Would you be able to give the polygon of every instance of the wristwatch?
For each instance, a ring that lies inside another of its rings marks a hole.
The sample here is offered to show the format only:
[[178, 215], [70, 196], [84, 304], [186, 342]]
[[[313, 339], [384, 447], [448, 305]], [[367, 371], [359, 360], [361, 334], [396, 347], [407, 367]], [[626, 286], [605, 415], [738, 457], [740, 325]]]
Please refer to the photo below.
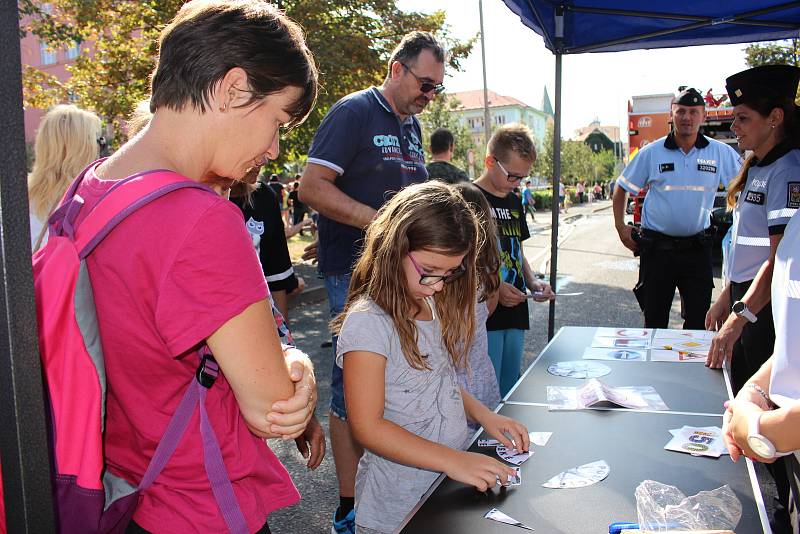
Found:
[[736, 315], [744, 318], [751, 323], [755, 323], [757, 321], [757, 317], [750, 311], [746, 304], [742, 301], [737, 301], [732, 305], [731, 310]]
[[777, 456], [775, 447], [771, 441], [760, 433], [760, 419], [763, 412], [757, 412], [750, 414], [748, 421], [748, 431], [747, 442], [749, 447], [760, 457], [766, 459], [772, 459]]

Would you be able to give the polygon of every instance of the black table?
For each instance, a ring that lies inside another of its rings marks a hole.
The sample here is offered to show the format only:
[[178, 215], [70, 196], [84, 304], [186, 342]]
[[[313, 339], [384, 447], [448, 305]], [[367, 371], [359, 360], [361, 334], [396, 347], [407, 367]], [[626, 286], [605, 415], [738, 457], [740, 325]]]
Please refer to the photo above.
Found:
[[[546, 373], [547, 362], [580, 358], [594, 334], [594, 328], [563, 327], [497, 410], [524, 423], [530, 431], [551, 431], [553, 435], [545, 447], [532, 446], [533, 456], [522, 465], [522, 486], [505, 489], [496, 488], [485, 494], [442, 476], [405, 520], [400, 532], [417, 534], [436, 533], [521, 533], [525, 530], [484, 519], [483, 515], [493, 507], [534, 528], [536, 533], [605, 533], [609, 524], [616, 521], [636, 521], [635, 489], [645, 478], [676, 486], [688, 495], [728, 484], [742, 503], [743, 513], [736, 532], [740, 534], [770, 532], [762, 500], [751, 462], [742, 460], [734, 465], [726, 454], [718, 459], [692, 456], [662, 449], [670, 438], [668, 430], [684, 426], [721, 426], [721, 405], [728, 389], [726, 374], [706, 369], [701, 363], [642, 362], [601, 362], [612, 367], [612, 373], [600, 379], [612, 385], [654, 385], [671, 409], [666, 412], [646, 412], [617, 409], [600, 409], [576, 411], [549, 411], [544, 403], [545, 385], [580, 385], [584, 381], [553, 376]], [[574, 489], [547, 489], [540, 485], [563, 470], [604, 459], [611, 469], [606, 479], [592, 486]], [[493, 448], [479, 448], [473, 443], [471, 451], [494, 455]], [[709, 387], [705, 389], [679, 378], [683, 375]], [[699, 397], [692, 402], [680, 396], [691, 394]]]
[[[708, 368], [701, 362], [663, 362], [591, 360], [611, 367], [611, 373], [598, 379], [611, 386], [653, 386], [672, 412], [717, 415], [723, 412], [723, 403], [730, 397], [722, 371]], [[560, 330], [504, 400], [513, 403], [530, 403], [546, 405], [546, 385], [581, 386], [585, 380], [552, 376], [547, 371], [547, 367], [554, 362], [574, 360], [582, 360], [584, 349], [590, 345], [597, 329], [592, 327], [565, 327]]]

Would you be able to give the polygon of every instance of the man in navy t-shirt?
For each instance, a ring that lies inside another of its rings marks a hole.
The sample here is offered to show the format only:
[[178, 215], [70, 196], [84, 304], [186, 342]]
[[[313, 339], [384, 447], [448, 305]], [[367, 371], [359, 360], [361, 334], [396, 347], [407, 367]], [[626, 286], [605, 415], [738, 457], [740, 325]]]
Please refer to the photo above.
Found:
[[[342, 312], [345, 303], [351, 271], [360, 253], [365, 229], [388, 198], [407, 185], [425, 181], [428, 176], [425, 166], [420, 122], [415, 117], [443, 89], [445, 51], [430, 33], [412, 31], [402, 39], [389, 60], [387, 77], [381, 87], [374, 87], [348, 95], [335, 104], [324, 118], [313, 140], [308, 156], [308, 164], [301, 180], [300, 199], [319, 213], [317, 258], [325, 281], [332, 317]], [[345, 533], [354, 531], [353, 501], [355, 474], [362, 450], [350, 434], [344, 400], [342, 371], [333, 363], [330, 431], [340, 493], [340, 505], [334, 517], [334, 532]], [[336, 347], [334, 338], [333, 355], [335, 360]]]

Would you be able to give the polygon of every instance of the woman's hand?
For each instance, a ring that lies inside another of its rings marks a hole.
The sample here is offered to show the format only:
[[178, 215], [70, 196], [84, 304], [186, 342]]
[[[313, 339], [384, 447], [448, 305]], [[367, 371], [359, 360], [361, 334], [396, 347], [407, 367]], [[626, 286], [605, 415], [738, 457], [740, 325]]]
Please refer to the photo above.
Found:
[[475, 487], [479, 491], [486, 491], [499, 483], [504, 486], [508, 485], [508, 477], [516, 474], [514, 469], [487, 455], [462, 451], [453, 450], [449, 456], [443, 470], [446, 475], [452, 479]]
[[267, 415], [267, 420], [270, 424], [269, 433], [286, 440], [298, 438], [303, 434], [315, 410], [317, 397], [316, 392], [316, 385], [312, 363], [304, 353], [292, 347], [285, 350], [285, 356], [291, 379], [294, 384], [295, 392], [290, 399], [278, 401], [273, 404], [272, 409]]
[[714, 337], [710, 347], [706, 362], [706, 366], [712, 368], [721, 368], [725, 360], [730, 361], [732, 354], [733, 345], [740, 337], [744, 326], [738, 316], [734, 314], [729, 314], [722, 327]]
[[776, 458], [768, 459], [759, 457], [749, 446], [747, 439], [749, 432], [749, 423], [750, 417], [757, 413], [764, 413], [762, 407], [756, 404], [742, 400], [738, 400], [738, 395], [736, 400], [728, 403], [723, 423], [723, 434], [726, 444], [731, 455], [731, 459], [735, 462], [742, 454], [754, 461], [765, 463], [773, 463]]
[[527, 452], [529, 449], [530, 441], [527, 428], [522, 424], [508, 417], [491, 412], [490, 411], [478, 421], [488, 434], [497, 439], [508, 449], [515, 449], [520, 452]]
[[312, 470], [316, 469], [320, 464], [324, 457], [326, 448], [326, 442], [323, 430], [319, 422], [315, 416], [312, 416], [305, 430], [301, 436], [295, 439], [298, 450], [304, 458], [308, 459], [307, 467]]
[[705, 326], [706, 330], [713, 331], [719, 330], [730, 313], [730, 300], [727, 294], [724, 290], [718, 299], [710, 308], [705, 317]]

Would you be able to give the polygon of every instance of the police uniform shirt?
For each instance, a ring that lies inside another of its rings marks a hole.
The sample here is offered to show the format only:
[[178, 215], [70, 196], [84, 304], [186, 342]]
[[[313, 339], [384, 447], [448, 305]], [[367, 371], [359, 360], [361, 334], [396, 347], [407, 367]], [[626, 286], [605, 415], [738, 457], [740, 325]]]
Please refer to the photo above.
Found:
[[797, 317], [800, 317], [800, 216], [794, 216], [786, 227], [783, 237], [777, 249], [771, 289], [771, 301], [775, 330], [775, 341], [771, 374], [769, 396], [777, 405], [785, 407], [794, 404], [800, 397], [800, 328], [797, 328]]
[[[330, 109], [316, 132], [309, 150], [308, 161], [334, 170], [337, 174], [335, 185], [348, 196], [375, 209], [379, 208], [396, 192], [408, 185], [426, 181], [428, 176], [424, 161], [421, 126], [417, 118], [412, 115], [401, 122], [379, 90], [373, 87], [345, 96]], [[318, 255], [319, 269], [325, 276], [350, 273], [360, 252], [363, 237], [362, 229], [339, 223], [320, 214], [318, 228], [319, 234]]]
[[737, 175], [741, 166], [741, 157], [732, 147], [699, 134], [693, 148], [686, 155], [676, 144], [674, 136], [670, 134], [645, 146], [629, 164], [617, 180], [617, 184], [635, 196], [645, 187], [649, 187], [643, 206], [642, 228], [677, 237], [691, 236], [701, 232], [710, 226], [710, 218], [715, 194], [720, 183], [727, 186], [731, 179]]
[[772, 149], [763, 159], [749, 168], [744, 187], [739, 196], [734, 213], [731, 254], [727, 276], [733, 282], [744, 282], [753, 280], [763, 263], [770, 258], [770, 236], [783, 234], [785, 227], [800, 206], [800, 149], [794, 149], [788, 144], [781, 144]]

